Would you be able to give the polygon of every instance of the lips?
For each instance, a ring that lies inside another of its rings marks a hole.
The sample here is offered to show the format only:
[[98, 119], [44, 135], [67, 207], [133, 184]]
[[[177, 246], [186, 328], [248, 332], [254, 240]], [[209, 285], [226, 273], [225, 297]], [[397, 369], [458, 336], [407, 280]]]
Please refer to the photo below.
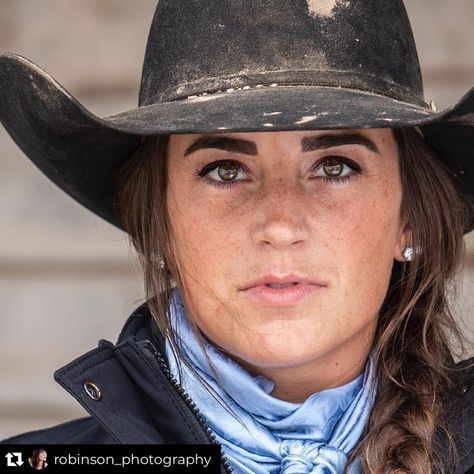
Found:
[[291, 282], [289, 283], [281, 283], [267, 284], [265, 285], [271, 288], [278, 289], [280, 289], [285, 288], [299, 284], [296, 282]]
[[303, 299], [317, 291], [319, 291], [327, 285], [304, 277], [293, 274], [282, 277], [278, 277], [274, 275], [268, 275], [258, 279], [250, 283], [240, 290], [246, 295], [266, 305], [273, 306], [291, 306], [296, 304]]

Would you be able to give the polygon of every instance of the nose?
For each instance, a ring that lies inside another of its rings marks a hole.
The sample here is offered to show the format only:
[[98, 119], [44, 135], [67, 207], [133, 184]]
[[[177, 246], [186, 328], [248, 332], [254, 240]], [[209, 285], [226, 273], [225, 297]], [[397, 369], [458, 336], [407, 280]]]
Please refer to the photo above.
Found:
[[301, 244], [309, 238], [309, 227], [307, 217], [308, 208], [305, 204], [305, 201], [303, 193], [295, 182], [285, 183], [281, 180], [273, 185], [268, 185], [266, 191], [262, 193], [255, 208], [252, 231], [252, 237], [255, 243], [259, 245], [271, 246], [277, 249], [285, 249], [293, 246], [297, 244]]

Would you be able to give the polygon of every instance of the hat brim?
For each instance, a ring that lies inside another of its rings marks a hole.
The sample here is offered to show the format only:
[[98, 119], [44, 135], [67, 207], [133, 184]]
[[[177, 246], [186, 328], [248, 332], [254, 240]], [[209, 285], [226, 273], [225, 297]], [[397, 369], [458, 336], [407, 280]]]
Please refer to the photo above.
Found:
[[93, 212], [121, 228], [120, 221], [114, 211], [114, 198], [116, 190], [114, 178], [121, 167], [139, 146], [141, 136], [148, 135], [187, 133], [378, 128], [420, 126], [432, 146], [438, 150], [453, 174], [458, 176], [466, 193], [473, 199], [474, 162], [474, 88], [454, 106], [442, 112], [436, 112], [424, 107], [365, 91], [337, 87], [298, 85], [265, 86], [215, 93], [145, 106], [103, 118], [96, 116], [79, 104], [77, 100], [49, 75], [29, 60], [14, 54], [2, 54], [0, 58], [0, 119], [5, 128], [19, 146], [41, 171], [67, 193]]

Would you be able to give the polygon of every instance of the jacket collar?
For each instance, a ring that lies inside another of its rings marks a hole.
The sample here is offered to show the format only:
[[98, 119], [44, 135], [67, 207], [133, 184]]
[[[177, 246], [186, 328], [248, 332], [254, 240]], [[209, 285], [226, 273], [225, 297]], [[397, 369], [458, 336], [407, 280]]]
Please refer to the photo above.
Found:
[[104, 339], [100, 340], [97, 347], [55, 371], [54, 379], [72, 395], [109, 434], [118, 443], [164, 443], [207, 444], [211, 440], [203, 428], [202, 423], [195, 415], [190, 405], [175, 386], [160, 363], [159, 354], [163, 354], [164, 341], [161, 335], [152, 335], [152, 320], [148, 307], [144, 304], [135, 310], [128, 318], [115, 345]]

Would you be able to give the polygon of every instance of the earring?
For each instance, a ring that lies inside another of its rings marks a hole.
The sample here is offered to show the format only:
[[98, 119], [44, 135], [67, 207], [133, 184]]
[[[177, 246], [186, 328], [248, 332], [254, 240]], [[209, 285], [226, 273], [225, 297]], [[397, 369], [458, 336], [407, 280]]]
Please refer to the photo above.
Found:
[[412, 261], [414, 256], [414, 251], [413, 247], [409, 246], [406, 246], [402, 251], [403, 256], [406, 262], [407, 261]]
[[405, 260], [406, 261], [413, 261], [415, 256], [420, 254], [421, 253], [421, 249], [419, 247], [415, 248], [411, 246], [407, 246], [403, 248], [402, 253]]
[[153, 252], [151, 258], [154, 263], [158, 265], [160, 269], [164, 270], [166, 267], [165, 261], [161, 255], [158, 255], [154, 253]]

